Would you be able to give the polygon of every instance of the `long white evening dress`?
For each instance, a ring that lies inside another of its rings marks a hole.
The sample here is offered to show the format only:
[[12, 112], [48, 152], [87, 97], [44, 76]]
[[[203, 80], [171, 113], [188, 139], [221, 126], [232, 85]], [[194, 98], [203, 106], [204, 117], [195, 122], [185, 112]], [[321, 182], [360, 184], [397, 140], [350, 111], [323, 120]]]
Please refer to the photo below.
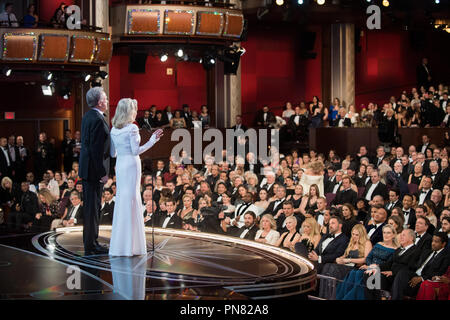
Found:
[[147, 254], [142, 201], [140, 194], [141, 168], [141, 161], [139, 155], [151, 148], [157, 142], [156, 135], [152, 135], [148, 142], [140, 147], [140, 136], [138, 127], [134, 124], [130, 124], [120, 129], [113, 127], [111, 131], [111, 157], [117, 157], [115, 170], [116, 174], [116, 196], [111, 237], [110, 242], [109, 255], [116, 256], [127, 256], [142, 255]]

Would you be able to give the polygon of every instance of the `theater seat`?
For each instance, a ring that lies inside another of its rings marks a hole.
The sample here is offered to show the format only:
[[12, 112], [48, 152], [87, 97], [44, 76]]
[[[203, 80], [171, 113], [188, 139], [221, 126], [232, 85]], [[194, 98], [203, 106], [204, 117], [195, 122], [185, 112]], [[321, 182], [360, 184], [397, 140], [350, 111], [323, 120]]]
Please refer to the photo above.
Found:
[[327, 202], [328, 207], [330, 204], [331, 206], [331, 202], [335, 199], [336, 195], [337, 194], [330, 193], [326, 193], [325, 195]]
[[358, 198], [361, 198], [365, 190], [365, 187], [358, 187]]
[[410, 194], [413, 194], [418, 192], [418, 185], [414, 184], [408, 184], [408, 189]]

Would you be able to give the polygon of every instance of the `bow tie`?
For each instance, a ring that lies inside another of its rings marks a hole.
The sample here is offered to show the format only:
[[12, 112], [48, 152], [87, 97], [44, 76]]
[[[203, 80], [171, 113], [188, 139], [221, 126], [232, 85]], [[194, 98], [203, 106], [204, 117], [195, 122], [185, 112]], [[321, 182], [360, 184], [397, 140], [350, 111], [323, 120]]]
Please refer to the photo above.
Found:
[[421, 194], [427, 194], [429, 192], [427, 191], [423, 191], [425, 190], [421, 191]]
[[171, 214], [167, 214], [167, 217], [171, 217]]
[[423, 236], [416, 233], [416, 238], [420, 239], [420, 238]]
[[377, 225], [376, 224], [372, 224], [369, 228], [370, 229], [377, 228]]
[[334, 234], [330, 234], [326, 237], [329, 238], [333, 238], [334, 240], [335, 236]]

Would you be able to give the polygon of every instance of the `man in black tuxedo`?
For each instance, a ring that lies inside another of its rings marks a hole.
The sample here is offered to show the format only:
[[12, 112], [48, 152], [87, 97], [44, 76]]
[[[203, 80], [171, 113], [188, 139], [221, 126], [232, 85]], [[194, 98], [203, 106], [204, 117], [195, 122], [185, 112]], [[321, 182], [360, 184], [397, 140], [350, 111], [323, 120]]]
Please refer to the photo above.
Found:
[[14, 207], [15, 210], [11, 212], [8, 217], [8, 223], [13, 226], [15, 226], [15, 230], [19, 231], [22, 225], [33, 221], [34, 218], [39, 209], [38, 199], [36, 193], [29, 190], [29, 182], [21, 182], [21, 195]]
[[157, 227], [162, 224], [160, 223], [161, 219], [165, 219], [167, 217], [162, 216], [158, 210], [157, 209], [156, 205], [153, 205], [153, 201], [148, 201], [145, 205], [145, 209], [143, 213], [145, 226], [150, 227]]
[[417, 216], [416, 220], [415, 229], [415, 244], [417, 248], [420, 252], [421, 253], [425, 250], [429, 250], [431, 243], [432, 239], [432, 235], [431, 234], [427, 232], [431, 224], [429, 220], [424, 216]]
[[417, 82], [419, 89], [422, 85], [427, 91], [431, 83], [432, 79], [430, 68], [428, 64], [428, 59], [426, 58], [422, 58], [422, 60], [421, 64], [417, 66], [416, 71], [417, 78]]
[[431, 177], [427, 176], [426, 176], [422, 178], [422, 188], [419, 190], [417, 196], [419, 206], [420, 205], [424, 204], [425, 201], [430, 199], [431, 198], [432, 190], [432, 181]]
[[383, 233], [382, 229], [386, 223], [387, 217], [387, 211], [382, 207], [377, 207], [378, 210], [374, 213], [373, 218], [373, 223], [370, 225], [366, 225], [366, 230], [369, 238], [373, 246], [377, 243], [381, 241], [383, 241]]
[[413, 198], [411, 194], [407, 194], [403, 196], [402, 205], [403, 205], [402, 209], [404, 216], [405, 220], [404, 225], [405, 230], [407, 228], [413, 229], [415, 228], [416, 218], [415, 211], [412, 207], [413, 202]]
[[326, 171], [327, 173], [325, 177], [324, 178], [324, 193], [332, 193], [333, 188], [335, 184], [336, 178], [336, 171], [334, 167], [335, 166], [329, 165], [331, 166], [328, 166]]
[[178, 216], [175, 211], [176, 207], [176, 202], [174, 199], [170, 199], [166, 201], [166, 205], [167, 215], [165, 216], [161, 216], [159, 220], [160, 226], [162, 228], [166, 228], [181, 229], [182, 227], [182, 221], [181, 217]]
[[263, 212], [261, 216], [265, 214], [272, 214], [276, 220], [282, 213], [283, 203], [285, 202], [286, 198], [286, 189], [284, 186], [280, 185], [277, 189], [276, 195], [277, 199], [271, 202], [270, 203], [266, 210]]
[[386, 152], [385, 151], [384, 146], [379, 146], [376, 151], [376, 157], [373, 158], [373, 163], [375, 166], [375, 168], [378, 168], [382, 163], [386, 156]]
[[21, 182], [26, 181], [26, 173], [27, 163], [30, 158], [30, 152], [28, 148], [24, 146], [24, 140], [23, 136], [17, 136], [16, 140], [16, 144], [19, 151], [19, 158], [16, 162], [16, 175], [19, 181]]
[[[414, 260], [417, 259], [418, 251], [414, 243], [415, 239], [414, 231], [410, 229], [404, 229], [400, 234], [400, 246], [389, 259], [389, 260], [378, 266], [381, 272], [380, 279], [380, 289], [389, 291], [396, 276], [401, 270], [407, 269], [409, 264]], [[373, 300], [380, 300], [380, 290], [371, 290], [365, 287], [366, 299]], [[368, 278], [370, 274], [365, 272], [363, 283], [367, 283]]]
[[149, 110], [145, 110], [144, 113], [144, 117], [141, 117], [137, 119], [138, 124], [140, 128], [144, 128], [150, 130], [152, 129], [152, 120], [150, 116], [150, 112]]
[[443, 187], [447, 182], [445, 179], [446, 177], [440, 172], [439, 165], [437, 161], [434, 160], [429, 163], [430, 175], [430, 176], [432, 180], [432, 189], [442, 189]]
[[378, 170], [374, 170], [371, 174], [371, 182], [367, 185], [363, 194], [362, 197], [368, 202], [372, 200], [374, 196], [378, 195], [382, 196], [384, 200], [388, 200], [388, 193], [386, 185], [381, 182], [380, 179]]
[[10, 177], [12, 173], [13, 169], [12, 161], [11, 161], [7, 146], [7, 140], [5, 137], [1, 137], [0, 140], [0, 182], [2, 178], [7, 176]]
[[269, 112], [269, 107], [266, 105], [264, 105], [262, 110], [259, 110], [256, 115], [255, 120], [255, 126], [268, 128], [272, 126], [276, 123], [276, 119], [274, 114], [270, 111]]
[[[313, 262], [317, 269], [317, 273], [320, 274], [322, 271], [323, 266], [327, 263], [334, 263], [337, 257], [339, 257], [343, 255], [348, 244], [349, 239], [342, 233], [342, 228], [343, 222], [341, 218], [337, 216], [331, 216], [329, 223], [329, 233], [322, 236], [322, 237], [316, 248], [308, 254], [308, 258]], [[296, 243], [296, 245], [296, 250], [298, 247]]]
[[258, 227], [256, 225], [256, 214], [252, 211], [247, 211], [244, 216], [244, 226], [238, 229], [237, 230], [234, 234], [234, 236], [241, 238], [241, 239], [254, 240], [257, 232], [258, 231]]
[[17, 176], [17, 171], [18, 165], [20, 161], [20, 156], [18, 147], [16, 146], [15, 137], [14, 135], [10, 135], [8, 138], [8, 142], [7, 147], [12, 166], [12, 174], [10, 178], [15, 182], [18, 183], [23, 181], [19, 180]]
[[163, 177], [164, 173], [168, 171], [168, 170], [165, 166], [165, 164], [163, 160], [158, 160], [157, 163], [157, 167], [152, 173], [153, 178], [155, 178], [159, 176]]
[[63, 155], [63, 159], [64, 169], [66, 173], [68, 173], [72, 170], [73, 158], [73, 149], [75, 146], [75, 144], [72, 138], [71, 130], [65, 130], [65, 137], [61, 144], [61, 152]]
[[83, 236], [85, 255], [100, 254], [109, 252], [107, 248], [100, 246], [97, 240], [98, 236], [98, 226], [102, 192], [103, 186], [107, 181], [110, 168], [110, 140], [109, 127], [103, 115], [108, 107], [108, 102], [106, 94], [102, 87], [93, 87], [87, 92], [86, 96], [87, 104], [91, 109], [83, 116], [81, 134], [81, 148], [79, 168], [79, 176], [82, 180], [83, 188], [84, 223]]
[[81, 225], [83, 225], [83, 218], [84, 216], [83, 211], [83, 207], [81, 203], [81, 199], [79, 194], [77, 191], [73, 191], [70, 195], [70, 205], [66, 208], [62, 219], [53, 219], [50, 230], [54, 230], [60, 227], [71, 227]]
[[101, 206], [99, 223], [102, 225], [112, 225], [113, 221], [114, 211], [115, 202], [113, 199], [114, 196], [113, 191], [111, 188], [108, 188], [104, 189], [103, 194]]
[[393, 188], [388, 192], [389, 196], [389, 201], [385, 206], [385, 208], [389, 214], [391, 213], [392, 209], [396, 207], [400, 207], [401, 205], [399, 190], [400, 189]]
[[[330, 190], [326, 190], [331, 192], [328, 193], [338, 194], [337, 193], [342, 185], [342, 180], [344, 175], [344, 171], [340, 169], [336, 171], [334, 184], [331, 188], [331, 182], [330, 185]], [[324, 192], [327, 193], [329, 192]]]
[[190, 110], [190, 108], [188, 104], [183, 104], [182, 107], [183, 108], [181, 116], [184, 117], [184, 118], [186, 122], [187, 128], [192, 128], [193, 125], [192, 120], [192, 114]]
[[430, 139], [427, 134], [426, 136], [426, 134], [422, 136], [422, 145], [418, 146], [417, 148], [417, 152], [419, 152], [425, 154], [426, 150], [430, 145], [431, 144]]
[[242, 116], [240, 115], [236, 115], [235, 120], [235, 125], [230, 128], [234, 130], [234, 131], [239, 130], [239, 129], [245, 132], [246, 130], [247, 132], [247, 128], [242, 122]]
[[294, 207], [292, 201], [288, 200], [283, 203], [282, 208], [283, 206], [283, 211], [279, 216], [275, 215], [274, 219], [275, 218], [277, 226], [277, 231], [281, 234], [288, 231], [287, 227], [286, 226], [286, 220], [289, 216], [293, 216], [296, 218], [297, 222], [296, 229], [299, 230], [305, 218], [302, 214], [298, 214], [294, 215]]
[[262, 179], [258, 189], [258, 193], [263, 188], [267, 190], [269, 197], [272, 197], [274, 194], [274, 187], [276, 176], [274, 172], [272, 171], [267, 171], [264, 178]]
[[416, 296], [422, 282], [426, 280], [430, 280], [435, 276], [441, 276], [446, 272], [450, 262], [450, 258], [449, 251], [446, 247], [448, 242], [447, 234], [438, 231], [433, 237], [431, 245], [431, 250], [428, 249], [421, 254], [419, 259], [413, 259], [408, 266], [408, 268], [400, 271], [395, 278], [392, 288], [392, 300], [402, 300], [404, 295], [411, 296]]
[[246, 155], [246, 159], [244, 167], [244, 170], [245, 172], [250, 171], [254, 173], [258, 176], [260, 176], [261, 172], [261, 166], [262, 166], [259, 160], [258, 160], [253, 152], [248, 152]]
[[211, 168], [211, 174], [207, 176], [206, 181], [210, 186], [211, 190], [214, 190], [215, 186], [215, 185], [219, 179], [219, 168], [217, 164], [213, 164]]
[[355, 207], [358, 196], [357, 192], [351, 189], [351, 182], [349, 177], [348, 176], [344, 176], [342, 180], [342, 190], [340, 190], [336, 193], [336, 197], [333, 200], [331, 204], [335, 206], [340, 207], [345, 203], [350, 203]]

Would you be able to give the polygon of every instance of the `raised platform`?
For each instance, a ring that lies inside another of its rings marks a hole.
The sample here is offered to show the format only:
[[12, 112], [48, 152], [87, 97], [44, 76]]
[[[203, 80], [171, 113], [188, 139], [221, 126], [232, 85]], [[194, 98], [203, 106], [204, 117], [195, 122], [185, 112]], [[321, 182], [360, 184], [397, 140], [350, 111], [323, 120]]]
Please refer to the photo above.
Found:
[[[151, 228], [146, 228], [148, 254], [144, 256], [131, 257], [111, 257], [107, 255], [84, 256], [82, 241], [82, 227], [59, 229], [55, 232], [49, 232], [37, 235], [30, 239], [33, 250], [24, 250], [20, 248], [25, 246], [23, 239], [16, 247], [9, 245], [0, 245], [0, 297], [4, 299], [159, 299], [167, 300], [174, 299], [198, 300], [203, 299], [232, 300], [259, 299], [272, 299], [288, 297], [306, 299], [308, 292], [314, 290], [316, 283], [316, 272], [312, 264], [305, 258], [286, 250], [252, 241], [212, 234], [155, 228], [153, 238]], [[100, 226], [99, 243], [109, 244], [111, 226]], [[79, 279], [74, 278], [79, 267]], [[154, 253], [152, 242], [154, 236]]]

